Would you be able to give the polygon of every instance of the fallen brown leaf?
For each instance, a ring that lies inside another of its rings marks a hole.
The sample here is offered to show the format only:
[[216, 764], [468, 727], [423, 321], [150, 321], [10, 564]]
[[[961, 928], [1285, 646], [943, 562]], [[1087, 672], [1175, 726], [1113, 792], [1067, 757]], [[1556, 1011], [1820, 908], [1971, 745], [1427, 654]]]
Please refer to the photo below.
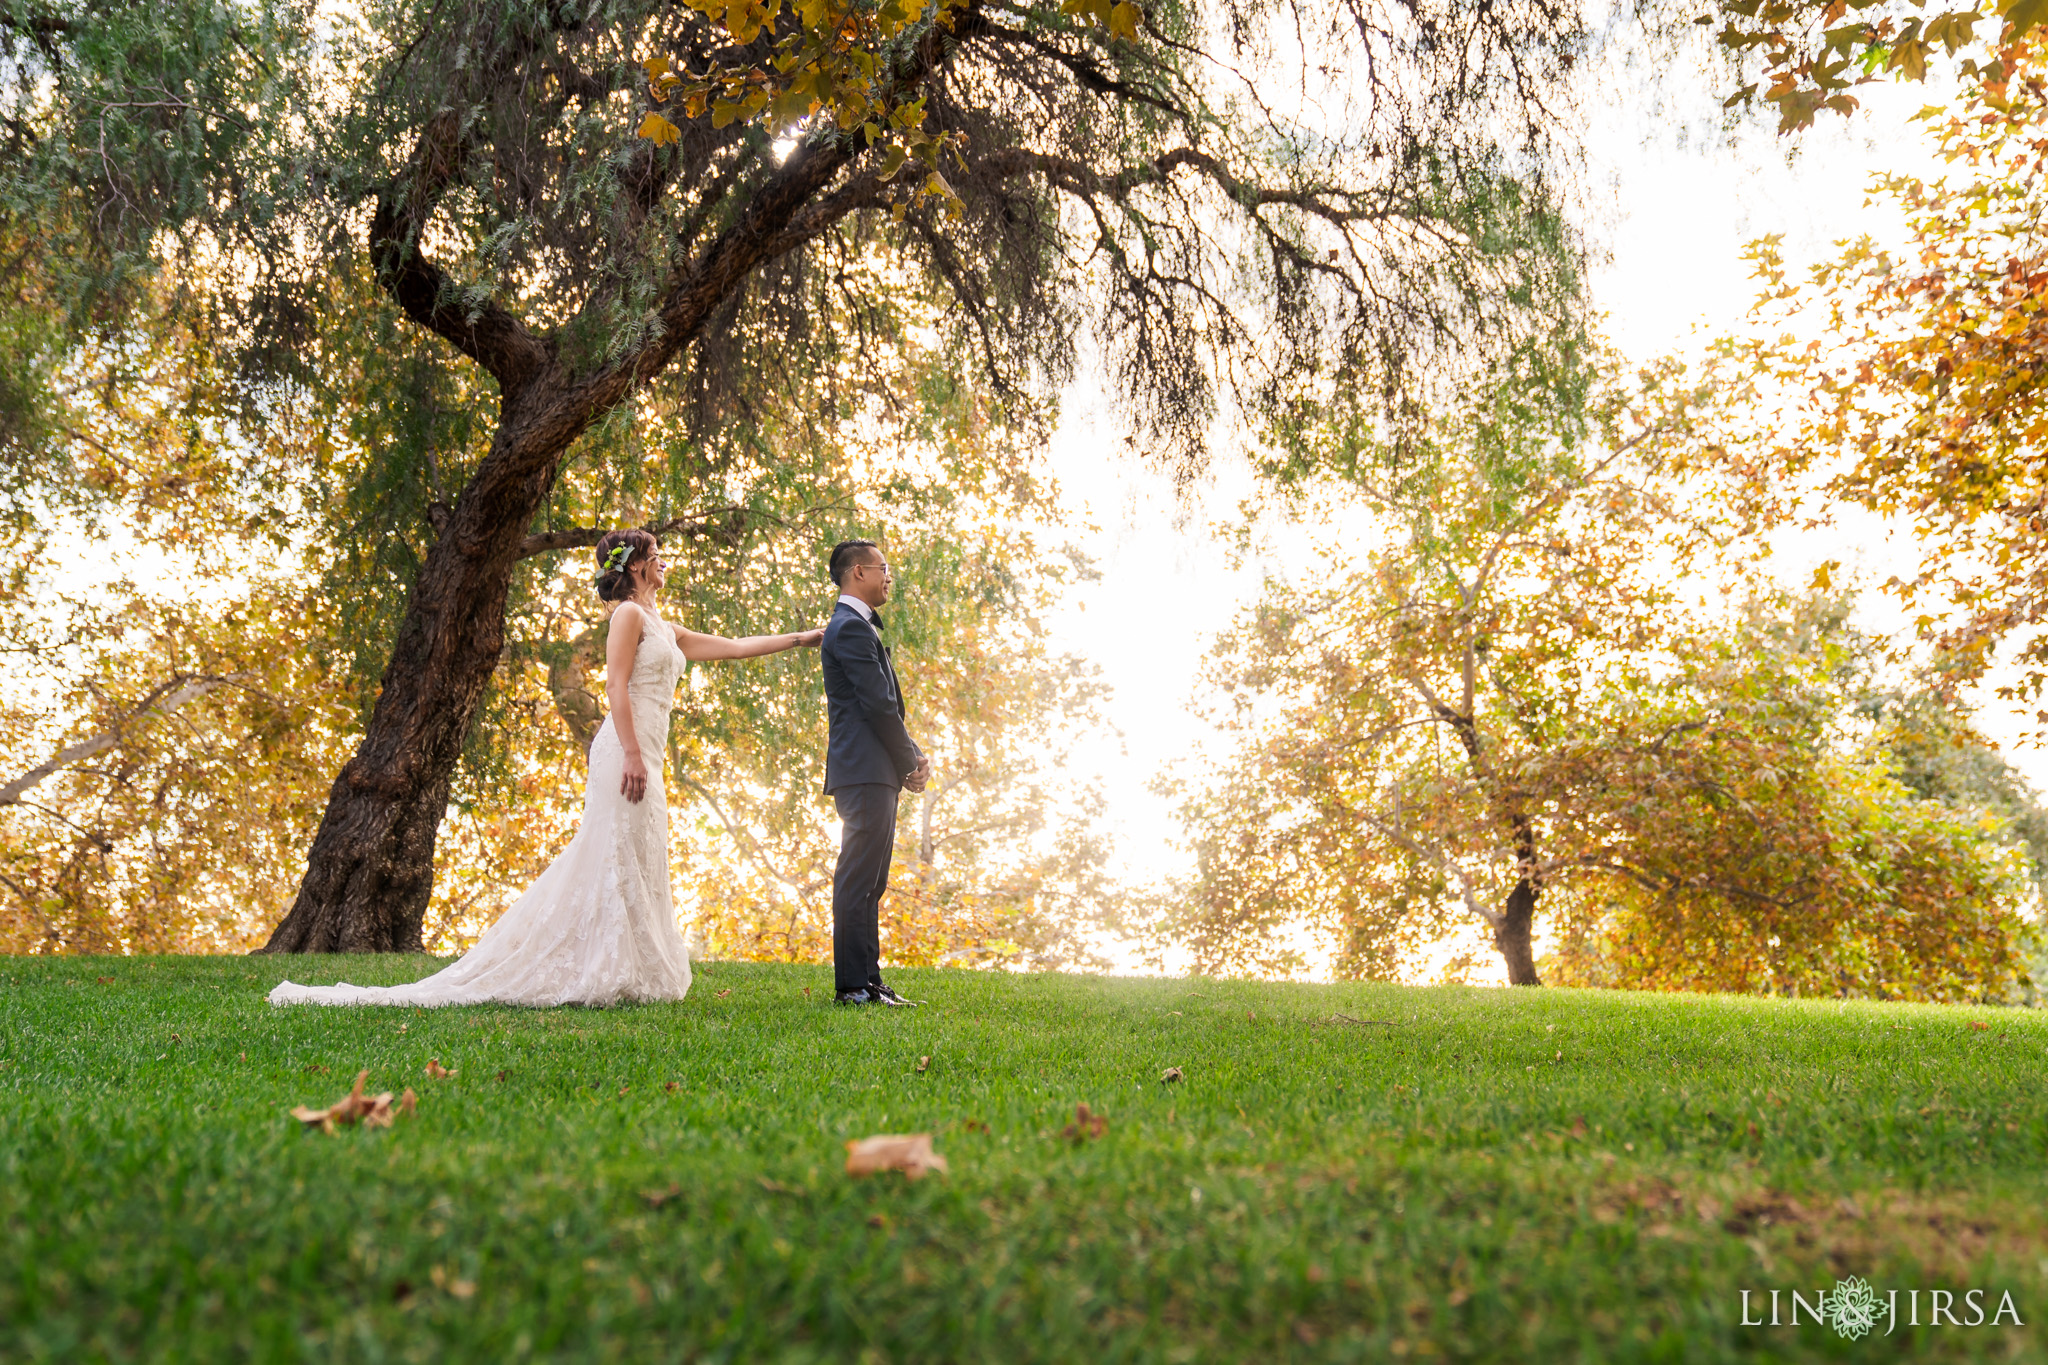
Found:
[[1106, 1133], [1107, 1123], [1106, 1115], [1093, 1112], [1084, 1101], [1077, 1105], [1076, 1119], [1062, 1131], [1062, 1138], [1078, 1142], [1088, 1139], [1099, 1139]]
[[1989, 1025], [1985, 1022], [1973, 1020], [1969, 1022], [1969, 1027], [1974, 1031], [1983, 1031], [1988, 1029]]
[[112, 976], [100, 976], [95, 978], [98, 984], [112, 984], [116, 978]]
[[409, 1028], [409, 1023], [401, 1023], [398, 1032], [402, 1034], [406, 1033]]
[[915, 1068], [918, 1073], [925, 1073], [930, 1065], [931, 1058], [928, 1054], [920, 1056]]
[[618, 1096], [622, 1098], [628, 1094], [630, 1086], [622, 1084], [618, 1092]]
[[878, 1213], [870, 1216], [866, 1221], [868, 1226], [879, 1229], [886, 1229], [887, 1225], [887, 1219], [882, 1215]]
[[330, 1070], [327, 1066], [318, 1064], [308, 1064], [301, 1069], [308, 1074], [328, 1074]]
[[977, 1119], [967, 1119], [962, 1121], [962, 1127], [964, 1131], [985, 1133], [990, 1131], [989, 1125]]
[[[351, 1126], [359, 1122], [366, 1127], [390, 1127], [393, 1121], [394, 1113], [391, 1094], [387, 1091], [374, 1096], [364, 1095], [368, 1069], [359, 1072], [348, 1095], [324, 1110], [297, 1105], [290, 1111], [293, 1117], [310, 1127], [318, 1127], [324, 1132], [333, 1133], [337, 1126]], [[408, 1089], [398, 1111], [410, 1115], [417, 1100]]]
[[673, 1080], [666, 1083], [664, 1087], [665, 1091], [670, 1092], [676, 1091], [679, 1087], [679, 1083]]
[[442, 1067], [437, 1058], [431, 1058], [424, 1070], [428, 1078], [437, 1080], [453, 1078], [457, 1071]]
[[1177, 1066], [1166, 1068], [1161, 1078], [1163, 1083], [1171, 1083], [1178, 1082], [1184, 1079], [1182, 1069]]
[[467, 1299], [473, 1296], [476, 1290], [474, 1282], [452, 1277], [443, 1267], [435, 1266], [430, 1270], [430, 1278], [433, 1284], [456, 1298]]
[[715, 994], [715, 998], [724, 998], [730, 995], [732, 992], [731, 988], [718, 990]]
[[806, 1000], [811, 999], [811, 987], [806, 986], [802, 988], [803, 994]]
[[680, 1197], [684, 1191], [680, 1184], [673, 1184], [665, 1190], [648, 1189], [642, 1191], [641, 1197], [652, 1207], [657, 1209], [666, 1203]]
[[946, 1159], [932, 1151], [932, 1135], [928, 1133], [901, 1135], [880, 1135], [849, 1141], [845, 1145], [848, 1153], [845, 1168], [849, 1175], [862, 1176], [900, 1169], [910, 1180], [916, 1180], [932, 1169], [944, 1174], [948, 1169]]
[[507, 1079], [509, 1072], [507, 1069], [501, 1069], [496, 1074], [495, 1080], [502, 1082]]
[[1581, 1139], [1587, 1136], [1589, 1131], [1583, 1116], [1575, 1116], [1570, 1131], [1570, 1136]]
[[415, 1113], [417, 1105], [417, 1096], [411, 1088], [407, 1087], [403, 1092], [397, 1104], [397, 1111], [400, 1115], [410, 1118]]

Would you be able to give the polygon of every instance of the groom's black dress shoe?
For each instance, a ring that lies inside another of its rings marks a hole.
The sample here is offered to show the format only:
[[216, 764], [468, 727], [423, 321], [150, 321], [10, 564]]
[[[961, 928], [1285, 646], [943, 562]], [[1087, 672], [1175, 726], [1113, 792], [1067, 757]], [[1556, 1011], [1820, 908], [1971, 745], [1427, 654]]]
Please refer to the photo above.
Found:
[[867, 989], [869, 994], [875, 997], [879, 1002], [890, 1006], [915, 1008], [920, 1003], [903, 998], [891, 988], [881, 983], [872, 983]]
[[869, 990], [864, 988], [855, 990], [838, 992], [835, 996], [834, 1003], [841, 1005], [864, 1005], [881, 1003], [879, 997]]

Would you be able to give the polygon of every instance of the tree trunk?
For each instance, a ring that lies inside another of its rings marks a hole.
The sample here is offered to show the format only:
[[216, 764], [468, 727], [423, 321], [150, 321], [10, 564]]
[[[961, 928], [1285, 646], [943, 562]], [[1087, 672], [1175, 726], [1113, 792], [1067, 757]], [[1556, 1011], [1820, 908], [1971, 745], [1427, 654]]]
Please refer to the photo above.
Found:
[[1500, 924], [1493, 929], [1494, 941], [1508, 968], [1510, 984], [1518, 986], [1538, 986], [1542, 984], [1534, 964], [1532, 936], [1533, 920], [1539, 893], [1535, 885], [1526, 877], [1519, 880], [1506, 899]]
[[552, 375], [527, 386], [519, 403], [506, 400], [491, 451], [459, 498], [414, 585], [378, 699], [358, 750], [335, 782], [296, 901], [262, 952], [419, 952], [423, 920], [431, 891], [435, 840], [460, 752], [502, 650], [505, 604], [525, 533], [552, 488], [562, 456], [589, 420], [573, 391]]

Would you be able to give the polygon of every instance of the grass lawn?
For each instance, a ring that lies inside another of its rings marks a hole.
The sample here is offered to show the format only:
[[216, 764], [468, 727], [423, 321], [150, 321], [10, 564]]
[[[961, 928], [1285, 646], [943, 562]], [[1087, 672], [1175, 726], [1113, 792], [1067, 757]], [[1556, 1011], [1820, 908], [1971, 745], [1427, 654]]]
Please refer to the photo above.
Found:
[[[891, 977], [923, 1010], [834, 1010], [827, 969], [704, 963], [686, 1004], [597, 1010], [269, 1008], [261, 995], [277, 979], [390, 983], [424, 974], [426, 959], [8, 959], [0, 971], [0, 1360], [28, 1361], [1007, 1360], [1011, 1361], [2048, 1359], [2047, 1017], [2038, 1012], [1574, 992], [1287, 985], [898, 971]], [[1858, 1341], [1784, 1313], [1851, 1274], [1898, 1295], [1897, 1326]], [[364, 1067], [373, 1090], [418, 1090], [418, 1112], [387, 1130], [304, 1131], [287, 1108], [335, 1101]], [[846, 1138], [932, 1131], [950, 1177], [852, 1179], [842, 1171]], [[1080, 1101], [1108, 1116], [1101, 1137], [1063, 1138]], [[1928, 1326], [1938, 1289], [1958, 1325]], [[2024, 1325], [1991, 1321], [2005, 1294]]]

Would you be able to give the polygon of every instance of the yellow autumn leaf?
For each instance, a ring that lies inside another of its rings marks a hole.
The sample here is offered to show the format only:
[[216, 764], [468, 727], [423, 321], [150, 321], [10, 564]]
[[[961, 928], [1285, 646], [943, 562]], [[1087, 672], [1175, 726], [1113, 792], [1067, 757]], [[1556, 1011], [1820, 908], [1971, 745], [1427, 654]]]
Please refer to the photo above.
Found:
[[1108, 26], [1113, 36], [1135, 42], [1139, 33], [1139, 24], [1143, 16], [1139, 7], [1128, 0], [1113, 5], [1109, 13]]
[[658, 113], [650, 111], [645, 117], [637, 132], [639, 136], [652, 141], [661, 146], [672, 145], [680, 141], [680, 129]]

